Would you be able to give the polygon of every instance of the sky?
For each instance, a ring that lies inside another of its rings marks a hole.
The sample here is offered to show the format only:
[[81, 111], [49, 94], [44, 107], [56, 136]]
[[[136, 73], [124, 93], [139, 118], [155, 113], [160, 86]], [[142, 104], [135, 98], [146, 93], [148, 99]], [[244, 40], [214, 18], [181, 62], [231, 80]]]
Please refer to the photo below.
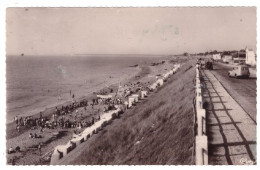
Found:
[[185, 52], [192, 53], [196, 53], [216, 50], [220, 51], [227, 50], [239, 50], [248, 47], [256, 51], [256, 7], [219, 7], [215, 8], [209, 7], [195, 7], [191, 8], [187, 7], [183, 8], [163, 7], [165, 8], [7, 8], [6, 13], [6, 51], [7, 55], [33, 55], [38, 56], [61, 55], [71, 55], [69, 56], [92, 54], [144, 54], [163, 55], [180, 54]]

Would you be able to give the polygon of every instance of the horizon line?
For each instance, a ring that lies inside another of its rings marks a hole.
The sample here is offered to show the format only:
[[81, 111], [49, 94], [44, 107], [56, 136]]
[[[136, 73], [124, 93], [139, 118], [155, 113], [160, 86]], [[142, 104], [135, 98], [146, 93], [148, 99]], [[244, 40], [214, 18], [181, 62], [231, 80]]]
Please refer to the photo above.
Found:
[[71, 56], [69, 57], [78, 56], [96, 56], [100, 55], [105, 56], [114, 55], [118, 56], [119, 55], [138, 55], [153, 56], [168, 56], [172, 55], [173, 56], [177, 55], [181, 55], [184, 53], [178, 54], [138, 54], [132, 53], [134, 54], [73, 54], [75, 55], [67, 54], [62, 54], [46, 55], [41, 55], [37, 54], [39, 55], [35, 54], [37, 55], [32, 54], [26, 55], [21, 56], [21, 54], [6, 54], [6, 56], [19, 56], [23, 57], [30, 56], [47, 56], [45, 57], [50, 56]]

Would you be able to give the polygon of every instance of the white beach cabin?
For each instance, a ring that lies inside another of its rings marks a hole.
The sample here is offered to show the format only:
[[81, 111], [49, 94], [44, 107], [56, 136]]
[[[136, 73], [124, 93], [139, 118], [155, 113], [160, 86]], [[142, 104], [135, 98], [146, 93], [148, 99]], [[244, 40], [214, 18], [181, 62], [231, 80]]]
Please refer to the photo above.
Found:
[[131, 96], [128, 98], [128, 108], [131, 108], [135, 100], [135, 98]]
[[132, 97], [134, 97], [134, 101], [137, 102], [138, 102], [139, 98], [139, 95], [137, 94], [133, 94]]
[[164, 85], [163, 84], [163, 79], [159, 79], [155, 82], [160, 86]]
[[141, 97], [142, 99], [147, 96], [147, 91], [141, 91]]

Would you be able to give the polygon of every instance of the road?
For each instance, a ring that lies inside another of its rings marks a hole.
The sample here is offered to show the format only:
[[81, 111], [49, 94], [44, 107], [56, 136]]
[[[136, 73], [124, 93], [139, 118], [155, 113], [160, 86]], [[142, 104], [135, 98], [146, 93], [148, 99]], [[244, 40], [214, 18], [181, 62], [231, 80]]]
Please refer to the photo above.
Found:
[[233, 98], [236, 102], [238, 102], [241, 107], [247, 112], [254, 121], [256, 124], [256, 78], [249, 77], [251, 78], [248, 79], [240, 79], [232, 78], [228, 77], [228, 70], [232, 70], [232, 66], [230, 66], [226, 64], [218, 63], [214, 63], [214, 69], [211, 71], [213, 74]]
[[[256, 161], [256, 120], [251, 116], [256, 115], [251, 107], [257, 108], [252, 103], [250, 107], [242, 107], [245, 103], [246, 99], [250, 98], [253, 102], [254, 94], [254, 88], [255, 80], [251, 79], [248, 80], [244, 79], [230, 79], [226, 74], [228, 69], [229, 68], [218, 63], [213, 71], [205, 70], [201, 71], [203, 83], [203, 92], [204, 100], [207, 105], [205, 105], [207, 114], [207, 125], [208, 147], [209, 164], [214, 165], [239, 165], [245, 163], [251, 163]], [[250, 90], [247, 96], [245, 91], [240, 91], [242, 87]], [[246, 109], [251, 109], [252, 113], [247, 112]], [[250, 84], [249, 89], [247, 84]]]

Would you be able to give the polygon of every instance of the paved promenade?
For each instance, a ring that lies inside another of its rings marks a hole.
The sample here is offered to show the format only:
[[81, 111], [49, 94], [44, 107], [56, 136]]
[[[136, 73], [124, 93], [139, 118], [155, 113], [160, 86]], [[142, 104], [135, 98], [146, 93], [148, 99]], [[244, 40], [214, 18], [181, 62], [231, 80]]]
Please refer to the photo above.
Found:
[[247, 113], [243, 109], [227, 92], [212, 73], [208, 70], [203, 70], [202, 74], [204, 86], [203, 90], [204, 90], [203, 94], [205, 99], [207, 111], [207, 133], [209, 146], [209, 164], [214, 165], [239, 165], [245, 163], [245, 162], [250, 163], [256, 161], [256, 124]]

